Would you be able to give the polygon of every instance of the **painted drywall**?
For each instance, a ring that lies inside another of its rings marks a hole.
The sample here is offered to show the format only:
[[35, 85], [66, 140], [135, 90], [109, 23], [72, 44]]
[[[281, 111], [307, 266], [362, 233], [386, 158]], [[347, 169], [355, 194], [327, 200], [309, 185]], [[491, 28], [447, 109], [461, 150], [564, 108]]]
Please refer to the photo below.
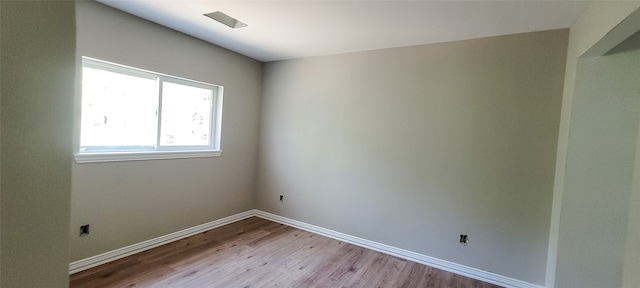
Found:
[[0, 174], [3, 181], [0, 185], [1, 199], [0, 245], [2, 252], [0, 261], [1, 271], [0, 287], [68, 287], [68, 245], [69, 209], [71, 185], [71, 161], [72, 116], [75, 66], [75, 3], [66, 1], [1, 1], [0, 29], [1, 93], [1, 159]]
[[[640, 288], [640, 274], [637, 272], [640, 271], [640, 145], [640, 141], [636, 140], [635, 162], [633, 176], [633, 181], [629, 203], [629, 211], [627, 219], [626, 236], [624, 252], [623, 276], [622, 287], [633, 288]], [[640, 48], [640, 30], [607, 53], [607, 54], [626, 53], [635, 53], [635, 55], [626, 55], [631, 58], [636, 68], [636, 79], [640, 79]], [[637, 25], [640, 25], [640, 9], [629, 16], [635, 18]], [[640, 95], [636, 94], [636, 98], [640, 101]], [[628, 17], [626, 21], [631, 19]], [[640, 27], [635, 28], [640, 29]]]
[[[2, 201], [1, 182], [1, 172], [0, 175], [0, 239], [2, 239], [1, 219], [2, 213], [1, 214], [2, 208], [1, 210], [2, 204], [1, 206]], [[0, 286], [2, 282], [2, 255], [1, 251], [2, 249], [2, 245], [0, 245]], [[2, 81], [0, 81], [0, 112], [1, 110]], [[1, 57], [2, 53], [1, 50], [2, 50], [2, 46], [0, 43], [0, 68], [2, 63]], [[2, 5], [0, 5], [0, 18], [1, 20], [2, 10]], [[0, 151], [2, 151], [1, 146], [1, 131], [0, 134]], [[0, 31], [3, 31], [2, 30], [1, 25], [2, 27], [2, 22], [0, 19]], [[1, 80], [2, 71], [1, 67], [0, 69], [0, 78]], [[1, 130], [1, 116], [0, 118], [0, 132]], [[1, 166], [1, 155], [0, 157], [0, 168]], [[1, 36], [1, 32], [0, 33]]]
[[[92, 1], [79, 1], [77, 5], [78, 57], [85, 56], [144, 69], [224, 86], [224, 95], [222, 129], [222, 156], [211, 158], [84, 164], [73, 164], [70, 244], [72, 261], [81, 259], [188, 228], [254, 208], [260, 101], [262, 80], [262, 63], [246, 57]], [[79, 237], [79, 226], [83, 224], [91, 224], [90, 236]], [[76, 100], [76, 148], [78, 139], [79, 99]]]
[[[627, 233], [624, 256], [623, 277], [622, 287], [633, 288], [640, 288], [640, 263], [640, 144], [640, 139], [636, 139], [636, 143], [635, 159], [632, 188], [629, 203], [629, 213], [627, 219]], [[640, 32], [636, 32], [633, 41], [633, 49], [640, 51]], [[638, 134], [640, 138], [640, 133]]]
[[546, 286], [550, 288], [555, 287], [558, 247], [558, 239], [560, 232], [560, 219], [565, 178], [565, 171], [569, 139], [569, 130], [571, 122], [571, 114], [574, 96], [576, 72], [578, 58], [604, 37], [623, 20], [640, 6], [640, 1], [593, 1], [571, 27], [569, 41], [566, 64], [561, 116], [558, 140], [557, 156], [552, 213], [551, 229], [550, 231], [547, 269]]
[[640, 167], [640, 148], [636, 152], [636, 169], [634, 173], [634, 188], [629, 202], [630, 204], [630, 209], [628, 219], [626, 244], [625, 247], [625, 256], [623, 270], [623, 283], [622, 287], [629, 288], [640, 288], [640, 276], [638, 272], [640, 268], [640, 191], [639, 185], [640, 180], [638, 180], [640, 173], [637, 168]]
[[[544, 284], [559, 119], [568, 30], [557, 30], [438, 44], [381, 50], [269, 63], [265, 67], [264, 93], [262, 111], [257, 205], [259, 209], [337, 231], [536, 284]], [[469, 234], [470, 244], [464, 247], [458, 243], [458, 235]], [[284, 202], [278, 201], [278, 195], [284, 195]]]
[[565, 173], [557, 260], [556, 287], [621, 287], [628, 214], [638, 130], [638, 120], [640, 101], [640, 84], [637, 80], [640, 76], [640, 53], [622, 53], [609, 56], [582, 58], [578, 62], [566, 167]]

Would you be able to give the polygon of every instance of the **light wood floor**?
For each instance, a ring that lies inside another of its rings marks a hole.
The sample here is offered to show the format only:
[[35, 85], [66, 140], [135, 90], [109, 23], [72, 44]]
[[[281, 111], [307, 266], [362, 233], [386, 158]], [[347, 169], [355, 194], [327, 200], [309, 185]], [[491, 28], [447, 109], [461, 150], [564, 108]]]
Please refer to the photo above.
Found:
[[395, 257], [259, 218], [253, 217], [184, 239], [71, 275], [71, 288], [92, 287], [285, 287], [477, 287], [496, 288], [496, 286]]

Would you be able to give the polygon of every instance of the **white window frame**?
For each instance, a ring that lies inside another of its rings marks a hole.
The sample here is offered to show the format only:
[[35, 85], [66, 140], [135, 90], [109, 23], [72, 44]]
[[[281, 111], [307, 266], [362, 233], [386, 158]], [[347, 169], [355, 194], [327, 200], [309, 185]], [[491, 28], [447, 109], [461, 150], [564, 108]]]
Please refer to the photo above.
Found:
[[[82, 68], [86, 67], [150, 79], [158, 80], [158, 120], [155, 146], [142, 149], [134, 149], [111, 147], [97, 148], [81, 151], [80, 142], [80, 135], [74, 156], [76, 163], [116, 162], [123, 161], [152, 160], [211, 157], [222, 156], [221, 141], [223, 86], [188, 79], [140, 69], [82, 56]], [[160, 134], [162, 122], [162, 82], [166, 82], [213, 90], [212, 101], [210, 130], [210, 144], [206, 146], [160, 146]]]

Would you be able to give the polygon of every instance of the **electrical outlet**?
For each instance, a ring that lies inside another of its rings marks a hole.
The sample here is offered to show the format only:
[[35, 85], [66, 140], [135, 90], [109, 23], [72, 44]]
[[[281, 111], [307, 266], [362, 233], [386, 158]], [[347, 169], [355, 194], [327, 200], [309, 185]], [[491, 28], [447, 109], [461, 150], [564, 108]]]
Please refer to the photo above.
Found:
[[466, 246], [468, 244], [469, 240], [469, 239], [468, 235], [464, 234], [460, 234], [459, 242], [464, 245]]
[[282, 202], [283, 202], [284, 196], [282, 195], [279, 196], [279, 201]]
[[89, 235], [89, 224], [84, 225], [80, 226], [80, 231], [79, 236], [81, 237]]

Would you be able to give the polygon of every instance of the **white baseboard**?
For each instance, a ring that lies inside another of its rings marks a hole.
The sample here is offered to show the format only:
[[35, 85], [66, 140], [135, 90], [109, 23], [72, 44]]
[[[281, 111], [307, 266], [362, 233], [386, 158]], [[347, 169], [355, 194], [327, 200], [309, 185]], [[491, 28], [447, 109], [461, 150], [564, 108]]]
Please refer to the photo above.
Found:
[[258, 210], [253, 210], [256, 216], [269, 220], [304, 230], [373, 250], [433, 267], [460, 275], [509, 288], [544, 288], [542, 286], [537, 285], [497, 274], [451, 262], [413, 252], [383, 244], [342, 233], [288, 218]]
[[196, 226], [118, 249], [94, 256], [70, 263], [70, 274], [75, 273], [147, 250], [185, 238], [200, 233], [254, 216], [262, 218], [304, 230], [380, 252], [419, 263], [478, 280], [510, 288], [544, 288], [544, 287], [497, 274], [428, 256], [342, 233], [259, 210], [255, 209]]
[[152, 239], [141, 242], [94, 256], [70, 263], [70, 274], [75, 273], [116, 260], [138, 253], [166, 244], [191, 236], [225, 225], [245, 219], [256, 215], [254, 210], [248, 211], [233, 215], [196, 226]]

